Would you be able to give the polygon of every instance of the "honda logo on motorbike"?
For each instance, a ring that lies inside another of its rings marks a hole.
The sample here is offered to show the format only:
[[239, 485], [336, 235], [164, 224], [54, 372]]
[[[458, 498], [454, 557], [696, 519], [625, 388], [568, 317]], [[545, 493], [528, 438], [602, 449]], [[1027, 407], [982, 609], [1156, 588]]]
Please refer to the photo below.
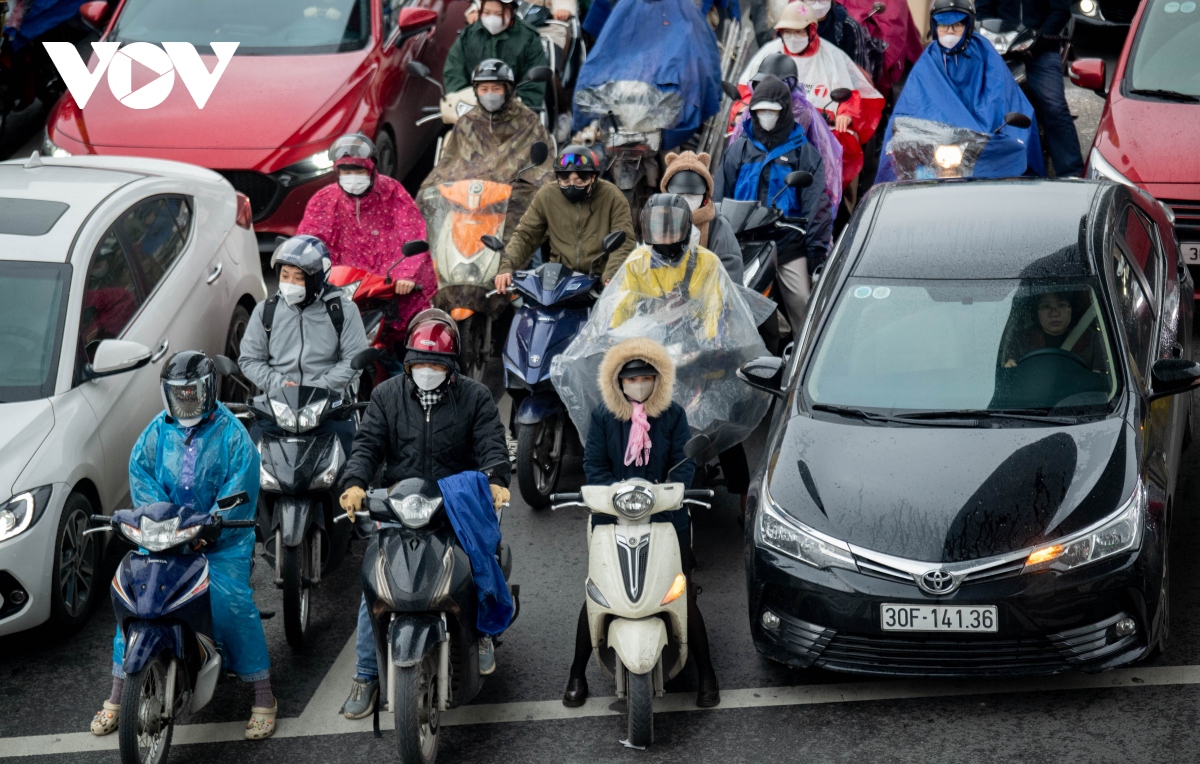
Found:
[[[149, 109], [162, 103], [172, 91], [177, 73], [200, 110], [204, 107], [240, 44], [236, 42], [210, 42], [217, 61], [213, 71], [208, 71], [194, 45], [182, 42], [163, 42], [160, 46], [146, 42], [133, 42], [122, 47], [120, 42], [92, 42], [97, 64], [91, 72], [73, 44], [65, 42], [44, 42], [44, 46], [68, 90], [80, 108], [85, 107], [106, 71], [110, 90], [121, 103], [132, 109]], [[158, 75], [153, 81], [133, 90], [133, 66], [136, 62]]]

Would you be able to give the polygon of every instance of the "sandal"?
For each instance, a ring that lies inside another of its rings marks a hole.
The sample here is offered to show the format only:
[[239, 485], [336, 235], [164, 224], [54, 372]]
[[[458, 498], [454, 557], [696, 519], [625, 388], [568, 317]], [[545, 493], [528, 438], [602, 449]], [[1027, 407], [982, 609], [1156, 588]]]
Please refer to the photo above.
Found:
[[119, 711], [120, 707], [119, 704], [113, 704], [105, 699], [102, 710], [98, 711], [92, 721], [90, 726], [90, 730], [93, 735], [100, 736], [104, 736], [116, 731], [118, 727]]
[[269, 738], [274, 734], [276, 727], [275, 721], [278, 710], [278, 701], [274, 700], [273, 707], [269, 708], [253, 706], [251, 718], [246, 727], [245, 738], [251, 740], [259, 740]]

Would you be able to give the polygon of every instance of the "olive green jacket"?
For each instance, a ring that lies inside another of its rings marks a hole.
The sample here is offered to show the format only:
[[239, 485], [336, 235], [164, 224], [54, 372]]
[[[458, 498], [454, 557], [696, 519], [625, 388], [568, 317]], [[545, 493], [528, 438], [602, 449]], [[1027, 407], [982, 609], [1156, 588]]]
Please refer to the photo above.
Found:
[[444, 65], [443, 82], [446, 93], [453, 93], [471, 86], [471, 77], [476, 66], [486, 59], [499, 58], [512, 68], [518, 85], [517, 93], [526, 106], [535, 109], [543, 104], [545, 95], [545, 82], [522, 82], [529, 70], [538, 66], [549, 66], [539, 33], [522, 20], [516, 18], [510, 27], [494, 36], [478, 20], [462, 29], [448, 52]]

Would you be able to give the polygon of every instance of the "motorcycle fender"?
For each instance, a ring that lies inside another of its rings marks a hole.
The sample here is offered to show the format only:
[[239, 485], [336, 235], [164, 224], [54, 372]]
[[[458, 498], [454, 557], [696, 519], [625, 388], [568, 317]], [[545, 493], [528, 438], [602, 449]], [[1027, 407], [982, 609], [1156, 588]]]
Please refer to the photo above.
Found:
[[175, 656], [181, 659], [185, 658], [183, 627], [179, 624], [169, 624], [158, 622], [136, 621], [132, 620], [127, 622], [123, 631], [125, 638], [125, 649], [122, 668], [127, 675], [138, 672], [143, 668], [161, 652], [169, 651]]
[[213, 645], [207, 660], [201, 667], [197, 675], [190, 708], [190, 712], [195, 712], [205, 707], [210, 701], [220, 678], [222, 667], [222, 660], [220, 654]]
[[660, 618], [650, 617], [636, 620], [618, 618], [613, 620], [609, 625], [607, 641], [608, 646], [614, 649], [621, 664], [629, 671], [636, 674], [646, 674], [654, 669], [667, 642], [666, 626]]
[[447, 639], [446, 629], [440, 615], [432, 613], [406, 613], [397, 615], [390, 624], [389, 635], [392, 662], [399, 667], [411, 667], [416, 665], [425, 655], [434, 650], [436, 646]]
[[523, 425], [530, 425], [539, 423], [563, 411], [563, 406], [558, 396], [550, 393], [540, 393], [527, 396], [521, 403], [517, 415], [517, 423]]
[[314, 518], [313, 504], [312, 500], [306, 497], [282, 496], [276, 498], [276, 513], [281, 522], [283, 544], [287, 547], [295, 547], [302, 543]]

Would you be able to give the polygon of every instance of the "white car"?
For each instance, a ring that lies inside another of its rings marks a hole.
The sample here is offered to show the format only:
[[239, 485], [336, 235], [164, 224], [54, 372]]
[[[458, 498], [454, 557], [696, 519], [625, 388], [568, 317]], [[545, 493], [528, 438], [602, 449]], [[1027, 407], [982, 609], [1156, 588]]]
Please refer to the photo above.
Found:
[[84, 535], [90, 514], [107, 514], [129, 505], [128, 461], [131, 448], [147, 423], [162, 409], [158, 378], [162, 362], [177, 350], [196, 349], [235, 356], [251, 310], [266, 294], [248, 201], [215, 172], [177, 162], [127, 157], [38, 158], [0, 163], [0, 636], [52, 621], [66, 632], [80, 627], [107, 593], [108, 581], [99, 577], [105, 534]]

